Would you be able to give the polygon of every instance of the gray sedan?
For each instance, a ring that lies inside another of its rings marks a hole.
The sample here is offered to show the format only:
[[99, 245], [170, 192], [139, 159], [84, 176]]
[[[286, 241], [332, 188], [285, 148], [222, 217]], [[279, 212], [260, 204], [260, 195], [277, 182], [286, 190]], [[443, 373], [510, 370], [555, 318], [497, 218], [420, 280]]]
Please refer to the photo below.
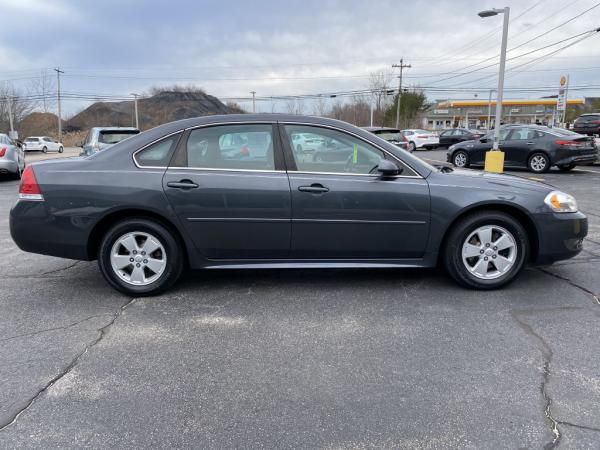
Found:
[[25, 167], [25, 158], [23, 150], [18, 146], [5, 134], [0, 134], [0, 175], [8, 175], [14, 178], [19, 179]]
[[[342, 122], [323, 118], [271, 114], [214, 116], [191, 119], [166, 124], [120, 142], [109, 152], [99, 152], [89, 157], [34, 163], [24, 172], [18, 201], [10, 213], [10, 230], [15, 243], [25, 251], [81, 260], [98, 260], [100, 270], [109, 284], [123, 293], [136, 296], [157, 294], [174, 284], [185, 267], [198, 269], [339, 268], [444, 267], [458, 283], [470, 288], [495, 289], [513, 280], [526, 264], [547, 264], [579, 254], [589, 225], [573, 197], [546, 184], [511, 176], [431, 166], [413, 155], [368, 132]], [[300, 157], [293, 143], [297, 134], [317, 136], [325, 142], [338, 141], [347, 151], [343, 158], [319, 161]], [[230, 147], [239, 141], [239, 153]]]

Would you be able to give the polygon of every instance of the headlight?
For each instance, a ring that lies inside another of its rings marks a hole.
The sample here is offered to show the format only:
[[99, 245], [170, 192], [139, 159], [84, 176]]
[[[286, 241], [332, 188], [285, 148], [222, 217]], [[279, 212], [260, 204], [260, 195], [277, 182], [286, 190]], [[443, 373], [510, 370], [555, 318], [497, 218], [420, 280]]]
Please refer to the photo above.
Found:
[[577, 203], [574, 197], [568, 194], [558, 191], [551, 191], [545, 198], [544, 203], [549, 206], [552, 211], [564, 213], [565, 212], [577, 212], [578, 208]]

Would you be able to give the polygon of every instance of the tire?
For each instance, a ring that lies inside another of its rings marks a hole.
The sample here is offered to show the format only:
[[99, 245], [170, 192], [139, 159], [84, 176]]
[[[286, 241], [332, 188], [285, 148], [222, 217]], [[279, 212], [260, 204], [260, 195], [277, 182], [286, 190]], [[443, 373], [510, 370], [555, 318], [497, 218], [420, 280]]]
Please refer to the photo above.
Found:
[[44, 153], [47, 153], [47, 147], [44, 146], [42, 149], [43, 154]]
[[557, 166], [560, 171], [563, 172], [567, 172], [571, 170], [576, 167], [576, 164], [570, 164], [568, 165], [561, 165]]
[[452, 162], [455, 167], [464, 168], [468, 168], [470, 165], [470, 159], [468, 153], [462, 150], [459, 150], [452, 154]]
[[63, 153], [64, 149], [61, 145], [58, 150], [59, 153]]
[[415, 143], [411, 141], [408, 145], [408, 151], [412, 153], [412, 152], [416, 151], [416, 145]]
[[550, 160], [546, 154], [541, 152], [537, 152], [532, 154], [528, 160], [527, 164], [527, 168], [532, 172], [537, 173], [544, 173], [549, 170], [551, 165]]
[[[101, 273], [109, 284], [118, 291], [131, 296], [145, 296], [156, 295], [166, 290], [176, 282], [182, 273], [184, 262], [184, 255], [182, 246], [179, 241], [169, 229], [155, 221], [143, 218], [134, 218], [119, 222], [109, 229], [103, 237], [100, 246], [98, 254], [98, 262]], [[150, 246], [155, 248], [150, 255], [142, 252]], [[125, 240], [128, 244], [129, 250], [121, 242]], [[114, 268], [123, 265], [121, 270]]]
[[[468, 288], [484, 290], [497, 289], [511, 282], [520, 273], [529, 257], [530, 247], [528, 236], [522, 225], [511, 215], [497, 211], [481, 211], [466, 216], [458, 221], [448, 233], [442, 253], [444, 265], [449, 274], [460, 284]], [[489, 247], [479, 238], [480, 230], [492, 229]], [[473, 250], [474, 256], [463, 258], [463, 250]], [[502, 270], [496, 267], [496, 262], [503, 261]], [[497, 247], [508, 246], [505, 248], [495, 248], [494, 243], [503, 243]], [[473, 244], [468, 249], [464, 247], [469, 244]]]

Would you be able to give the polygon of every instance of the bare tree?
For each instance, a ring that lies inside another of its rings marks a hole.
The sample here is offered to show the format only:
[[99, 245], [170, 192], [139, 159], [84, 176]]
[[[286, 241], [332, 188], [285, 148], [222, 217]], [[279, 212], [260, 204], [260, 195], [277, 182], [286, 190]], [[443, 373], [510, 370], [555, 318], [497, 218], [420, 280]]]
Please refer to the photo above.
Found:
[[29, 81], [27, 88], [28, 93], [36, 98], [35, 104], [38, 109], [45, 113], [54, 111], [56, 104], [56, 81], [54, 76], [48, 73], [47, 69], [41, 69], [39, 78], [38, 76]]
[[319, 95], [315, 101], [314, 100], [313, 107], [313, 111], [314, 115], [319, 116], [326, 116], [328, 111], [327, 98], [320, 96]]
[[374, 119], [375, 123], [379, 123], [384, 127], [385, 115], [385, 111], [391, 102], [389, 101], [388, 90], [391, 90], [391, 83], [393, 79], [393, 74], [383, 70], [370, 73], [369, 82], [369, 89], [372, 93], [371, 95], [374, 106]]
[[7, 82], [0, 86], [0, 130], [4, 131], [8, 131], [10, 122], [9, 115], [9, 101], [14, 125], [17, 128], [18, 123], [26, 116], [35, 110], [36, 105], [35, 100], [31, 100], [27, 95], [15, 88], [15, 86]]

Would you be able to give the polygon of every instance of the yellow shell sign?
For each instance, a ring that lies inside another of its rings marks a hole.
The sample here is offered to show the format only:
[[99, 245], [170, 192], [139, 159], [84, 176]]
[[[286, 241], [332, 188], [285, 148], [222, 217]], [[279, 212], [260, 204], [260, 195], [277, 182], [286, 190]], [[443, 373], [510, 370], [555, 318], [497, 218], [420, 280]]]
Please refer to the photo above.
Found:
[[567, 80], [565, 76], [563, 76], [565, 75], [561, 76], [560, 81], [560, 86], [564, 86], [566, 84]]

